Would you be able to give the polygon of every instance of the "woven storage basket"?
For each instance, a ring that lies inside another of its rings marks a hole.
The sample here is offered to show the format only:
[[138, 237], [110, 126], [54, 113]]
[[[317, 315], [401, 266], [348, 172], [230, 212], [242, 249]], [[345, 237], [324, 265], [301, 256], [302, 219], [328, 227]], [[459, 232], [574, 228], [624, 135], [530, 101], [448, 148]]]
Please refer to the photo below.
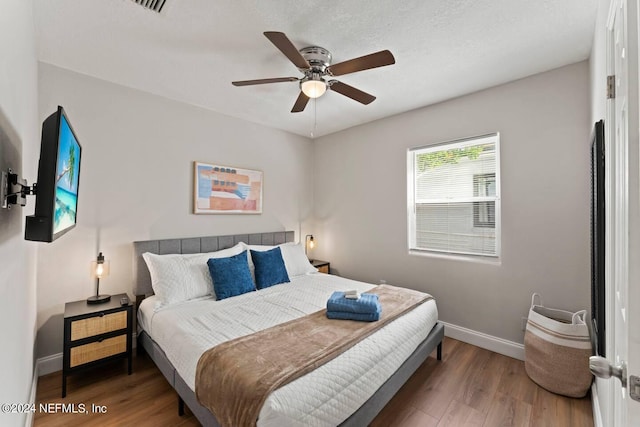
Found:
[[[589, 358], [592, 354], [592, 350], [588, 327], [585, 321], [586, 311], [582, 310], [575, 313], [544, 307], [540, 296], [534, 292], [525, 333], [525, 368], [528, 375], [535, 383], [552, 392], [570, 397], [584, 397], [592, 383], [592, 376], [589, 370]], [[541, 302], [536, 304], [536, 298]]]

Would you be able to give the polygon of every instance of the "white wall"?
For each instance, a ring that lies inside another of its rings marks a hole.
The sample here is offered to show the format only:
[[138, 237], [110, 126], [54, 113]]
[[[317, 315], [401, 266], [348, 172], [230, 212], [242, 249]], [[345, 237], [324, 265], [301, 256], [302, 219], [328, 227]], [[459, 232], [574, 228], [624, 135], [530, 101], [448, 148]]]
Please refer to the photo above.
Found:
[[[341, 275], [375, 283], [382, 279], [390, 283], [429, 292], [437, 299], [441, 320], [460, 326], [515, 342], [523, 342], [522, 317], [527, 315], [532, 292], [540, 292], [548, 305], [573, 310], [588, 308], [590, 303], [589, 224], [589, 151], [587, 142], [590, 134], [588, 63], [582, 62], [463, 97], [319, 138], [315, 144], [315, 201], [317, 249], [314, 257], [328, 260]], [[412, 255], [407, 250], [406, 150], [411, 147], [487, 134], [500, 131], [501, 143], [502, 208], [502, 255], [500, 265]]]
[[[133, 297], [132, 242], [138, 240], [288, 230], [300, 232], [301, 223], [311, 214], [313, 201], [312, 182], [312, 144], [309, 139], [236, 119], [199, 108], [79, 74], [40, 62], [39, 75], [41, 121], [60, 104], [64, 107], [83, 148], [79, 190], [78, 226], [52, 244], [39, 246], [38, 263], [38, 357], [62, 352], [62, 315], [65, 302], [84, 299], [95, 292], [95, 283], [89, 276], [89, 265], [100, 250], [111, 263], [111, 275], [101, 281], [101, 292], [112, 294], [127, 292]], [[264, 171], [263, 215], [193, 215], [193, 160]]]
[[[25, 403], [29, 401], [33, 374], [33, 359], [36, 325], [36, 290], [34, 269], [35, 259], [35, 245], [24, 241], [23, 236], [24, 215], [33, 211], [33, 200], [29, 200], [30, 206], [23, 208], [17, 207], [9, 211], [0, 208], [0, 335], [4, 344], [0, 356], [2, 370], [0, 390], [0, 403]], [[37, 106], [37, 65], [32, 1], [22, 0], [3, 0], [0, 10], [0, 110], [0, 166], [3, 170], [10, 167], [31, 181], [32, 174], [37, 166], [37, 149], [40, 129]], [[0, 426], [24, 426], [25, 418], [24, 414], [10, 414], [0, 413]]]

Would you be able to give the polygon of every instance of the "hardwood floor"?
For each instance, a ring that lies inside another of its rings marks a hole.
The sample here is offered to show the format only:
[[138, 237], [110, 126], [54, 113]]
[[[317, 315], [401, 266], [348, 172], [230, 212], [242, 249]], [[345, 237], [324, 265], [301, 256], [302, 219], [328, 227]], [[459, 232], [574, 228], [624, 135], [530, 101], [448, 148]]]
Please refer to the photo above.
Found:
[[[428, 358], [372, 423], [372, 427], [401, 426], [484, 426], [488, 427], [507, 426], [593, 426], [591, 401], [589, 396], [582, 399], [572, 399], [550, 393], [533, 383], [526, 375], [523, 362], [446, 337], [443, 346], [443, 361], [437, 361], [434, 354]], [[68, 378], [67, 398], [61, 399], [61, 372], [39, 378], [35, 407], [42, 403], [84, 404], [87, 411], [91, 411], [91, 404], [106, 406], [107, 413], [83, 414], [63, 413], [59, 407], [55, 413], [36, 413], [34, 423], [37, 427], [56, 426], [200, 426], [188, 409], [183, 417], [177, 415], [177, 396], [148, 356], [134, 357], [134, 372], [129, 377], [122, 362]]]
[[593, 426], [592, 409], [590, 396], [580, 399], [573, 399], [551, 393], [535, 384], [525, 373], [524, 362], [458, 341], [446, 338], [443, 347], [443, 361], [439, 362], [431, 357], [422, 365], [372, 423], [372, 426], [460, 426], [467, 425], [493, 427], [498, 426]]

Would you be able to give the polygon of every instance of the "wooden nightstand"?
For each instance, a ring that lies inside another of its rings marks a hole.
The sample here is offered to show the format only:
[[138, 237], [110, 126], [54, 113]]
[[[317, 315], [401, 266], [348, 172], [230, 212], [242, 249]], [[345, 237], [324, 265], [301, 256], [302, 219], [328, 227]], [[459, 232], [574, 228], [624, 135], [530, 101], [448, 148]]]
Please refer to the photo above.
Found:
[[121, 305], [121, 298], [129, 296], [125, 294], [112, 295], [110, 302], [99, 304], [87, 304], [86, 300], [66, 303], [64, 315], [64, 341], [62, 387], [62, 397], [66, 397], [66, 390], [67, 376], [83, 369], [99, 365], [105, 362], [123, 358], [128, 358], [128, 374], [132, 374], [132, 356], [133, 304]]
[[312, 260], [310, 260], [311, 264], [316, 268], [322, 273], [330, 274], [330, 262], [316, 259]]

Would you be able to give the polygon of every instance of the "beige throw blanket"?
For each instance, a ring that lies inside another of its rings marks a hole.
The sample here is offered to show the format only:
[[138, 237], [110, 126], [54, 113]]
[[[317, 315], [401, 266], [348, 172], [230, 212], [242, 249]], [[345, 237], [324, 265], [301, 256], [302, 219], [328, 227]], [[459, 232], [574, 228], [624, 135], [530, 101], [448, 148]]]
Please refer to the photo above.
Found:
[[228, 341], [206, 351], [199, 359], [196, 372], [196, 395], [200, 403], [211, 411], [223, 427], [255, 426], [260, 411], [268, 394], [333, 359], [386, 324], [417, 306], [431, 299], [430, 295], [412, 290], [385, 285], [381, 285], [367, 292], [378, 294], [383, 313], [377, 322], [364, 322], [328, 319], [324, 310], [252, 334]]

